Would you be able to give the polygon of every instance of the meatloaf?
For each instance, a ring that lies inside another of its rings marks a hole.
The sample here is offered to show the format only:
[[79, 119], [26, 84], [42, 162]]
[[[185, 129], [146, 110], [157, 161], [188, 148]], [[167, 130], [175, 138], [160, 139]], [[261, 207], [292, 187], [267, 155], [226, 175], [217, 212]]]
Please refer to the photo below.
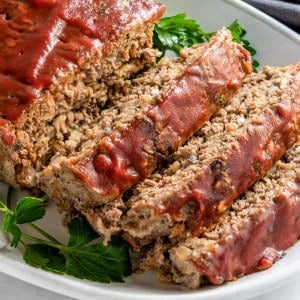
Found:
[[119, 78], [127, 78], [141, 70], [154, 64], [158, 55], [157, 51], [152, 49], [152, 35], [154, 24], [162, 15], [165, 9], [163, 5], [157, 3], [153, 0], [114, 0], [100, 1], [86, 0], [80, 1], [62, 0], [58, 1], [42, 0], [2, 0], [0, 4], [0, 150], [1, 157], [0, 166], [0, 179], [16, 187], [20, 185], [31, 187], [36, 186], [36, 173], [42, 170], [57, 149], [66, 148], [65, 140], [72, 135], [74, 129], [80, 129], [100, 117], [101, 110], [107, 104], [109, 87]]
[[[111, 119], [113, 124], [106, 129], [107, 134], [103, 137], [103, 130], [92, 130], [99, 133], [99, 137], [90, 140], [87, 146], [82, 147], [80, 151], [71, 156], [49, 165], [43, 172], [41, 178], [41, 188], [57, 205], [62, 210], [69, 210], [74, 208], [84, 214], [87, 209], [91, 209], [108, 202], [117, 197], [139, 181], [149, 175], [162, 160], [166, 160], [173, 151], [196, 131], [208, 118], [225, 104], [239, 87], [244, 77], [251, 72], [251, 58], [248, 52], [238, 44], [232, 41], [231, 33], [224, 28], [216, 33], [208, 43], [188, 49], [182, 52], [180, 60], [166, 60], [153, 69], [132, 81], [121, 81], [116, 86], [112, 96], [114, 104], [121, 103], [117, 108], [120, 115]], [[110, 108], [115, 109], [116, 105]], [[107, 113], [103, 112], [102, 117]]]
[[109, 220], [110, 213], [105, 210], [106, 214], [98, 213], [91, 216], [95, 224], [106, 224], [106, 232], [109, 232], [109, 227], [112, 223], [113, 230], [123, 229], [126, 238], [136, 249], [161, 236], [178, 237], [198, 236], [204, 232], [210, 230], [218, 223], [219, 219], [231, 205], [234, 199], [243, 193], [257, 180], [264, 176], [272, 166], [295, 142], [299, 136], [300, 90], [300, 64], [282, 68], [265, 67], [258, 73], [248, 77], [231, 102], [214, 117], [204, 125], [192, 139], [175, 153], [175, 161], [167, 169], [156, 172], [136, 187], [126, 203], [126, 207], [121, 222], [115, 219]]
[[271, 267], [275, 261], [281, 257], [284, 250], [293, 245], [300, 236], [300, 143], [293, 146], [282, 159], [277, 162], [264, 178], [260, 180], [240, 198], [235, 201], [231, 208], [222, 218], [215, 229], [207, 232], [200, 237], [192, 237], [180, 240], [174, 239], [167, 241], [159, 240], [140, 263], [142, 269], [155, 269], [159, 279], [164, 282], [174, 282], [192, 288], [197, 288], [204, 283], [220, 284], [224, 282], [234, 280], [244, 275]]

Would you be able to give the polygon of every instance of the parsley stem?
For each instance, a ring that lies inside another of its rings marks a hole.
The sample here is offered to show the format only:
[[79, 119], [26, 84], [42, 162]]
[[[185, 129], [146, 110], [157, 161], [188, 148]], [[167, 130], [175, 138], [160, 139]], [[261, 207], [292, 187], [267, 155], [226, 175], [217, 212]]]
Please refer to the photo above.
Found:
[[13, 214], [14, 212], [7, 207], [1, 200], [0, 202], [0, 212], [9, 213], [9, 214]]
[[62, 244], [52, 236], [36, 225], [32, 223], [28, 223], [29, 226], [36, 231], [45, 237], [50, 241], [56, 244]]
[[0, 208], [1, 206], [0, 210], [4, 212], [5, 210], [6, 212], [8, 208], [7, 207], [1, 200], [0, 202]]
[[21, 236], [28, 240], [45, 245], [56, 248], [60, 250], [63, 248], [61, 244], [59, 242], [58, 244], [56, 243], [49, 242], [32, 236], [23, 232], [22, 231]]

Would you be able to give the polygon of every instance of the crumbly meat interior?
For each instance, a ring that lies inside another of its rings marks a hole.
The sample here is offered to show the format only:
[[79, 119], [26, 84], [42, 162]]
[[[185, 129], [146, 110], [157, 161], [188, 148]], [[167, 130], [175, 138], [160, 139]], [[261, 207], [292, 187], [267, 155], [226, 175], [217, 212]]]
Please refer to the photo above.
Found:
[[[111, 86], [118, 80], [129, 77], [142, 69], [150, 67], [154, 64], [159, 53], [152, 48], [153, 23], [149, 22], [137, 26], [109, 45], [108, 55], [104, 55], [96, 49], [84, 54], [78, 66], [73, 66], [68, 70], [60, 73], [49, 88], [41, 92], [36, 102], [26, 114], [26, 118], [19, 124], [6, 124], [2, 129], [6, 134], [14, 138], [13, 144], [8, 146], [1, 140], [0, 147], [1, 155], [6, 158], [0, 161], [0, 179], [16, 187], [22, 185], [29, 187], [36, 187], [36, 174], [42, 170], [56, 153], [67, 155], [76, 151], [88, 135], [91, 125], [100, 120], [103, 108], [108, 105]], [[16, 36], [21, 33], [22, 28], [15, 28]]]
[[182, 185], [191, 181], [196, 175], [201, 167], [211, 162], [212, 157], [219, 157], [220, 153], [226, 153], [242, 130], [247, 127], [247, 122], [255, 120], [266, 107], [271, 107], [279, 103], [282, 92], [292, 83], [299, 68], [299, 67], [278, 68], [266, 67], [258, 74], [253, 74], [250, 78], [246, 79], [243, 86], [230, 103], [200, 129], [198, 133], [174, 154], [174, 161], [169, 167], [160, 169], [132, 190], [133, 195], [124, 203], [126, 195], [120, 198], [104, 207], [89, 212], [93, 220], [101, 219], [105, 233], [109, 235], [111, 232], [123, 230], [127, 239], [137, 248], [160, 236], [179, 234], [183, 231], [188, 231], [189, 224], [193, 225], [194, 221], [189, 212], [193, 210], [193, 202], [185, 206], [186, 214], [182, 214], [181, 220], [175, 225], [168, 214], [157, 214], [157, 208], [162, 207], [165, 199], [171, 197]]
[[[202, 124], [206, 120], [228, 101], [241, 84], [242, 80], [251, 70], [249, 53], [239, 45], [233, 42], [229, 32], [224, 28], [215, 34], [208, 43], [185, 50], [179, 60], [165, 60], [155, 68], [131, 81], [120, 81], [112, 92], [112, 101], [114, 105], [103, 112], [99, 124], [92, 128], [91, 132], [95, 133], [95, 137], [83, 144], [79, 152], [57, 163], [53, 163], [43, 171], [41, 178], [41, 187], [55, 202], [59, 209], [69, 211], [74, 208], [84, 214], [87, 209], [92, 209], [101, 203], [108, 202], [149, 174], [161, 160], [166, 159], [181, 144], [193, 134]], [[106, 117], [111, 120], [111, 125], [102, 127], [103, 121]], [[172, 118], [172, 113], [179, 115], [184, 110], [184, 118]], [[225, 61], [224, 56], [233, 62], [220, 67]], [[117, 111], [111, 119], [111, 111]], [[191, 115], [190, 110], [196, 110]]]
[[193, 237], [185, 239], [175, 238], [167, 240], [159, 239], [151, 249], [146, 251], [145, 257], [141, 260], [140, 268], [144, 270], [154, 269], [162, 282], [177, 283], [190, 288], [197, 288], [201, 285], [207, 283], [220, 284], [226, 281], [233, 280], [250, 273], [270, 267], [282, 255], [282, 251], [293, 245], [299, 237], [300, 179], [300, 143], [293, 146], [282, 159], [277, 162], [264, 178], [259, 181], [242, 196], [235, 201], [230, 209], [222, 218], [215, 229], [205, 233], [200, 237]]
[[[71, 137], [66, 140], [66, 144], [73, 143], [72, 136], [79, 137], [76, 147], [66, 153], [65, 147], [58, 148], [56, 154], [52, 157], [48, 167], [44, 169], [43, 173], [39, 177], [42, 190], [49, 193], [60, 210], [71, 211], [74, 204], [66, 195], [61, 194], [61, 188], [53, 188], [57, 184], [63, 184], [67, 187], [68, 183], [72, 189], [76, 188], [73, 178], [69, 180], [64, 179], [61, 183], [60, 178], [56, 178], [56, 174], [61, 176], [61, 162], [77, 154], [88, 153], [97, 145], [97, 142], [114, 131], [119, 131], [128, 127], [132, 120], [139, 117], [147, 108], [161, 102], [161, 90], [167, 90], [175, 79], [182, 74], [183, 70], [195, 60], [207, 48], [207, 44], [200, 44], [188, 49], [181, 50], [180, 57], [171, 59], [164, 58], [155, 66], [133, 79], [118, 79], [109, 91], [110, 104], [101, 112], [100, 117], [89, 124], [85, 124], [78, 133], [74, 130]], [[88, 197], [84, 202], [88, 207]], [[75, 209], [80, 210], [80, 204], [78, 204]]]

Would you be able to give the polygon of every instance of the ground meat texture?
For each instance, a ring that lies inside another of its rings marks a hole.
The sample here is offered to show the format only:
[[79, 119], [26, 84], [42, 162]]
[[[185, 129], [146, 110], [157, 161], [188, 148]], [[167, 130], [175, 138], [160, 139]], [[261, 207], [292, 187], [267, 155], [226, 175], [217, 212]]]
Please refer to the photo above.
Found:
[[[251, 59], [248, 52], [239, 45], [233, 42], [229, 30], [221, 29], [203, 48], [191, 64], [185, 66], [180, 75], [166, 86], [159, 84], [157, 74], [145, 88], [141, 82], [135, 93], [132, 98], [138, 97], [149, 104], [136, 112], [136, 116], [129, 122], [120, 119], [119, 123], [123, 126], [118, 130], [113, 130], [111, 134], [98, 141], [93, 148], [84, 149], [79, 155], [75, 155], [62, 162], [58, 168], [49, 169], [44, 172], [42, 188], [60, 206], [65, 205], [66, 199], [78, 210], [84, 213], [84, 210], [92, 208], [107, 202], [117, 197], [139, 181], [149, 175], [160, 161], [167, 158], [174, 150], [194, 133], [207, 119], [227, 102], [240, 85], [244, 77], [251, 72]], [[116, 93], [123, 93], [118, 88]], [[142, 83], [148, 80], [140, 79]], [[126, 85], [124, 90], [126, 94]]]
[[[0, 151], [2, 158], [0, 165], [0, 179], [16, 187], [22, 185], [29, 187], [36, 187], [36, 173], [43, 169], [58, 149], [66, 148], [66, 152], [74, 151], [74, 145], [84, 134], [85, 128], [100, 117], [102, 109], [107, 104], [110, 87], [118, 80], [129, 77], [141, 70], [154, 64], [158, 55], [157, 51], [152, 49], [152, 36], [154, 23], [158, 21], [164, 11], [164, 6], [152, 0], [134, 1], [136, 0], [84, 1], [77, 7], [73, 1], [66, 0], [58, 1], [27, 1], [3, 0], [0, 5], [0, 142]], [[67, 139], [71, 140], [66, 146], [65, 143]]]
[[[148, 71], [143, 73], [134, 79], [128, 80], [118, 79], [108, 93], [111, 103], [108, 108], [102, 110], [99, 118], [89, 122], [88, 116], [82, 111], [78, 112], [80, 119], [84, 122], [81, 126], [76, 128], [71, 132], [70, 136], [57, 146], [56, 154], [52, 157], [48, 167], [42, 173], [38, 175], [42, 189], [52, 196], [60, 210], [70, 210], [73, 205], [72, 201], [68, 201], [68, 197], [59, 194], [60, 190], [54, 188], [56, 181], [54, 177], [60, 170], [62, 161], [76, 153], [92, 151], [98, 141], [109, 135], [114, 131], [125, 129], [132, 120], [138, 115], [142, 115], [143, 110], [159, 101], [158, 93], [159, 91], [159, 85], [163, 89], [167, 89], [174, 80], [183, 72], [185, 68], [196, 60], [207, 47], [207, 44], [200, 44], [181, 52], [179, 58], [169, 59], [163, 59]], [[189, 55], [185, 54], [189, 51]]]
[[295, 142], [299, 133], [299, 113], [300, 109], [299, 86], [300, 78], [299, 74], [300, 64], [283, 68], [264, 67], [261, 72], [248, 78], [230, 103], [202, 127], [198, 133], [185, 145], [177, 150], [174, 156], [175, 160], [171, 166], [157, 173], [140, 184], [132, 191], [133, 195], [126, 203], [127, 208], [119, 226], [125, 232], [125, 236], [131, 243], [135, 240], [137, 245], [146, 244], [160, 236], [180, 237], [197, 236], [217, 225], [220, 218], [231, 205], [234, 199], [247, 190], [255, 181], [264, 176], [272, 166]]
[[244, 275], [269, 268], [282, 256], [283, 251], [294, 244], [300, 236], [300, 143], [293, 146], [282, 159], [277, 162], [264, 178], [259, 181], [241, 197], [236, 200], [229, 211], [223, 216], [215, 229], [204, 234], [200, 237], [192, 237], [184, 239], [172, 239], [167, 242], [159, 241], [147, 254], [140, 263], [140, 267], [145, 270], [152, 269], [156, 270], [159, 279], [164, 282], [174, 282], [192, 288], [197, 288], [208, 281], [213, 284], [219, 284], [239, 278]]

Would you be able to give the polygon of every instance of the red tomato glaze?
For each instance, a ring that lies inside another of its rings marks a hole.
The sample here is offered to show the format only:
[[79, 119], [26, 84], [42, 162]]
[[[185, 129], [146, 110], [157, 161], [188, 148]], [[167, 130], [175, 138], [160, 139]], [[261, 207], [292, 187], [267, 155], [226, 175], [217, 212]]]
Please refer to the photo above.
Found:
[[151, 0], [92, 0], [34, 0], [28, 1], [2, 0], [0, 4], [0, 117], [12, 121], [16, 121], [26, 109], [37, 97], [40, 91], [49, 86], [60, 70], [64, 70], [78, 63], [82, 53], [97, 47], [104, 53], [108, 45], [132, 26], [150, 20], [154, 20], [163, 13], [164, 7]]

